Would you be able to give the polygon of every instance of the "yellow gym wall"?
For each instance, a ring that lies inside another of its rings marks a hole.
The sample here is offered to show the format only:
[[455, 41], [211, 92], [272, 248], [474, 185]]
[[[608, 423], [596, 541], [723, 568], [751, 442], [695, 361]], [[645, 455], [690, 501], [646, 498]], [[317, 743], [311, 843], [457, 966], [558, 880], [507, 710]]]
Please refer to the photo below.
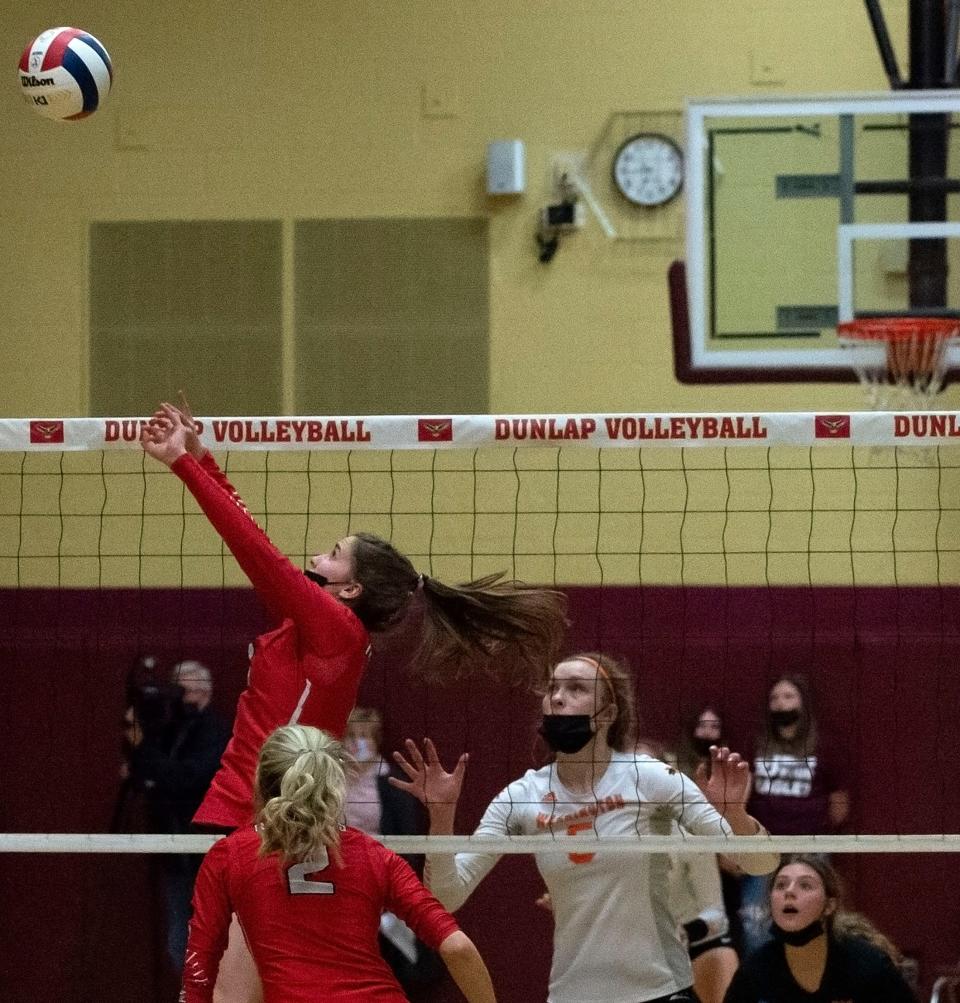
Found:
[[[490, 222], [491, 411], [774, 409], [847, 409], [863, 400], [853, 386], [683, 387], [673, 379], [665, 274], [669, 261], [683, 253], [682, 238], [610, 243], [594, 221], [565, 241], [549, 267], [537, 263], [533, 238], [536, 214], [550, 199], [550, 158], [555, 152], [590, 149], [613, 111], [681, 110], [685, 96], [885, 90], [886, 84], [861, 0], [556, 0], [328, 0], [313, 4], [210, 1], [200, 5], [84, 2], [16, 5], [4, 0], [9, 76], [0, 104], [3, 259], [0, 369], [4, 374], [3, 415], [81, 415], [87, 413], [87, 308], [85, 242], [89, 221], [114, 220], [488, 215]], [[116, 84], [105, 108], [86, 121], [58, 126], [29, 113], [18, 93], [12, 68], [23, 44], [45, 26], [79, 24], [104, 40], [115, 62]], [[486, 142], [515, 136], [527, 145], [527, 193], [517, 198], [487, 198], [483, 181]], [[884, 4], [895, 44], [905, 59], [907, 4], [900, 0]], [[762, 63], [783, 83], [758, 85], [750, 81]]]
[[[587, 150], [616, 110], [681, 110], [685, 96], [884, 91], [886, 85], [861, 0], [557, 0], [344, 0], [315, 3], [110, 4], [99, 2], [14, 6], [5, 0], [10, 78], [0, 103], [3, 197], [0, 364], [5, 379], [0, 415], [70, 416], [87, 414], [87, 304], [85, 242], [90, 221], [411, 216], [489, 217], [492, 412], [712, 410], [846, 410], [863, 405], [855, 385], [682, 386], [674, 380], [665, 269], [683, 250], [681, 226], [675, 239], [609, 242], [594, 221], [566, 239], [549, 267], [537, 262], [533, 238], [537, 211], [551, 199], [550, 159], [559, 151]], [[546, 556], [517, 559], [517, 574], [567, 582], [790, 584], [929, 582], [956, 580], [954, 522], [938, 520], [938, 492], [954, 486], [957, 471], [945, 448], [941, 475], [922, 456], [895, 470], [892, 451], [852, 451], [838, 447], [791, 459], [777, 486], [764, 471], [740, 475], [732, 490], [741, 515], [723, 516], [727, 486], [722, 452], [654, 458], [617, 455], [632, 472], [605, 480], [604, 515], [575, 517], [566, 543], [575, 553], [552, 564], [553, 519], [490, 531], [476, 565], [437, 566], [449, 578], [504, 566], [514, 544]], [[25, 482], [3, 503], [2, 585], [193, 584], [243, 581], [190, 503], [186, 508], [192, 558], [181, 559], [180, 487], [150, 478], [146, 497], [139, 455], [107, 456], [107, 469], [128, 470], [108, 491], [99, 478], [73, 478], [56, 498], [55, 457], [28, 457]], [[30, 114], [17, 92], [12, 67], [22, 45], [43, 27], [68, 23], [90, 29], [110, 48], [117, 74], [106, 108], [85, 121], [60, 126]], [[271, 512], [270, 531], [288, 553], [301, 555], [349, 529], [296, 506], [309, 478], [300, 473]], [[494, 200], [484, 194], [485, 144], [496, 138], [522, 138], [527, 148], [527, 194]], [[413, 555], [433, 552], [421, 517], [380, 527]], [[672, 516], [640, 516], [656, 508], [649, 465], [667, 464]], [[597, 456], [582, 458], [589, 471], [565, 503], [597, 503]], [[885, 3], [897, 51], [906, 51], [906, 2]], [[290, 459], [234, 456], [241, 469], [282, 471]], [[269, 499], [263, 479], [237, 474], [257, 510]], [[705, 466], [706, 501], [695, 502], [686, 466]], [[441, 544], [471, 554], [469, 519]], [[99, 456], [65, 458], [66, 472], [98, 472]], [[758, 63], [768, 64], [783, 84], [751, 84]], [[7, 455], [0, 470], [17, 473], [22, 458]], [[24, 531], [21, 510], [45, 515]], [[828, 468], [815, 489], [808, 465]], [[340, 466], [344, 454], [315, 461]], [[515, 490], [508, 459], [505, 491]], [[705, 514], [683, 516], [685, 504]]]

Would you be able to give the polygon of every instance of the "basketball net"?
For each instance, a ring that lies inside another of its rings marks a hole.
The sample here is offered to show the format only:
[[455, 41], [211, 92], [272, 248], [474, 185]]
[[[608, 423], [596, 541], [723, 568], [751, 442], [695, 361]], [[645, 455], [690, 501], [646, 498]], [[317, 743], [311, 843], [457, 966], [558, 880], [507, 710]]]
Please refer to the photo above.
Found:
[[933, 399], [943, 387], [948, 363], [948, 348], [960, 341], [960, 319], [924, 317], [874, 317], [851, 320], [838, 325], [839, 344], [849, 355], [851, 363], [866, 393], [871, 408], [883, 410], [924, 410], [930, 408]]

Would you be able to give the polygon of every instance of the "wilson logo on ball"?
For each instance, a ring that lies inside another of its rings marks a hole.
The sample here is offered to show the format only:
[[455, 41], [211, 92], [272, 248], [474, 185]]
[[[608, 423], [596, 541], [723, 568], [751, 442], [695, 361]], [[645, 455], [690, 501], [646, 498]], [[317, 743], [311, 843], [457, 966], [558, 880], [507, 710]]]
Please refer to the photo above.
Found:
[[111, 60], [104, 46], [92, 35], [77, 28], [61, 27], [45, 31], [27, 45], [20, 58], [19, 73], [23, 97], [32, 108], [44, 117], [66, 121], [82, 118], [91, 114], [101, 106], [111, 87], [113, 74]]

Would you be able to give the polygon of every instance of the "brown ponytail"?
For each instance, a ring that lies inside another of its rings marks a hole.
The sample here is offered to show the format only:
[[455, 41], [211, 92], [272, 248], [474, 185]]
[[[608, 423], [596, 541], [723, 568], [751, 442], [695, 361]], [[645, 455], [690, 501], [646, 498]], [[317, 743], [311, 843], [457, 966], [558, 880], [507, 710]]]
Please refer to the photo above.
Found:
[[506, 682], [539, 684], [559, 654], [566, 625], [566, 598], [561, 592], [504, 579], [503, 574], [494, 574], [454, 587], [419, 574], [408, 558], [387, 542], [370, 534], [357, 532], [353, 549], [354, 575], [363, 588], [359, 597], [347, 603], [370, 632], [383, 631], [401, 619], [415, 595], [421, 595], [424, 614], [422, 639], [414, 658], [417, 673], [429, 679], [451, 679], [483, 668]]
[[422, 638], [416, 657], [419, 670], [427, 679], [461, 675], [479, 669], [485, 669], [506, 682], [538, 686], [558, 657], [566, 625], [566, 597], [560, 592], [505, 579], [501, 572], [458, 586], [449, 586], [431, 578], [425, 578], [423, 584], [424, 620]]

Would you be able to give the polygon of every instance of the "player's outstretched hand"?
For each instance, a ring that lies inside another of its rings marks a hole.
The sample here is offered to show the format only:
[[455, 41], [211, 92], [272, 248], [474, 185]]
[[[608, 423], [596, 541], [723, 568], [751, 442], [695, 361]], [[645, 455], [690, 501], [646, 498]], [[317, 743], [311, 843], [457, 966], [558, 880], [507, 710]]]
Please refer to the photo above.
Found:
[[453, 808], [459, 799], [469, 754], [465, 753], [460, 756], [452, 771], [448, 772], [443, 768], [434, 744], [429, 738], [424, 738], [422, 754], [415, 741], [409, 739], [405, 741], [406, 756], [399, 752], [394, 752], [393, 756], [396, 762], [408, 779], [388, 778], [392, 785], [413, 795], [429, 809], [442, 807]]
[[748, 762], [727, 747], [712, 746], [710, 750], [711, 760], [709, 774], [704, 763], [698, 767], [695, 779], [707, 798], [723, 816], [745, 814], [751, 787], [751, 775]]
[[163, 403], [148, 424], [141, 431], [140, 440], [142, 447], [146, 453], [169, 467], [181, 456], [187, 452], [187, 439], [189, 431], [178, 410], [171, 405]]
[[185, 432], [184, 443], [187, 451], [199, 461], [208, 451], [199, 439], [200, 425], [192, 415], [192, 411], [183, 391], [178, 391], [179, 405], [174, 405], [167, 403], [162, 404], [154, 413], [151, 423], [161, 428], [169, 428], [172, 417], [184, 426]]
[[179, 390], [178, 395], [179, 405], [174, 409], [178, 411], [182, 422], [187, 429], [186, 440], [187, 449], [197, 460], [201, 460], [207, 452], [206, 448], [201, 442], [199, 436], [200, 426], [192, 414], [192, 410], [185, 396], [184, 390]]

